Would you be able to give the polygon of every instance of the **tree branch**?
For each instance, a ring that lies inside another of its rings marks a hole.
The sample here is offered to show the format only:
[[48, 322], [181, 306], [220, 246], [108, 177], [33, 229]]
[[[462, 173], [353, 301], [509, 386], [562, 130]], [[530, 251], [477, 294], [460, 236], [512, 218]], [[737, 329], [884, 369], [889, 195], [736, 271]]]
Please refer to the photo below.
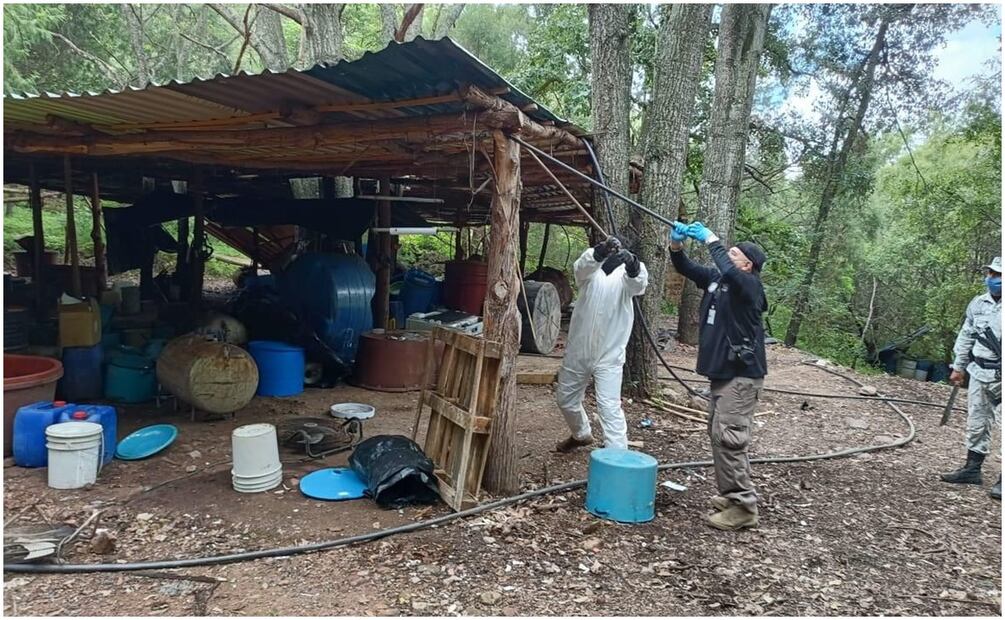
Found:
[[303, 25], [302, 13], [296, 9], [279, 4], [267, 3], [262, 3], [260, 6], [267, 8], [288, 18], [296, 22], [301, 25]]
[[80, 48], [69, 39], [60, 33], [56, 32], [51, 32], [52, 36], [62, 41], [73, 51], [79, 55], [102, 69], [108, 78], [115, 83], [121, 90], [128, 82], [128, 78], [123, 79], [123, 76], [109, 64], [98, 57]]

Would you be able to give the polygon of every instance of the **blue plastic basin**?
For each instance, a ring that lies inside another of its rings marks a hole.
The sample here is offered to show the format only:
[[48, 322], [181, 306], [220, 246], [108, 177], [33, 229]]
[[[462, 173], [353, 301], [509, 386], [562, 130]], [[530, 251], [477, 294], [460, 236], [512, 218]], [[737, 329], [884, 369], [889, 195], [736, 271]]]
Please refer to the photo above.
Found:
[[657, 461], [652, 456], [632, 450], [605, 448], [592, 451], [588, 468], [586, 508], [590, 513], [605, 519], [626, 523], [638, 523], [652, 520], [655, 515], [655, 502], [657, 475]]

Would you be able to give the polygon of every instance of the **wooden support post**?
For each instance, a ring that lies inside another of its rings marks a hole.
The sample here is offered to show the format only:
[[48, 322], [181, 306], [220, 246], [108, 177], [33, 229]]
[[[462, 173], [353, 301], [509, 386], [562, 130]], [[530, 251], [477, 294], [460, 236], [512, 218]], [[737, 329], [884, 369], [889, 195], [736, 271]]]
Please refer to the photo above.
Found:
[[454, 260], [463, 260], [464, 258], [463, 238], [464, 228], [459, 225], [455, 234], [455, 245]]
[[542, 242], [541, 251], [537, 267], [537, 271], [543, 268], [549, 243], [550, 231], [550, 223], [546, 223], [543, 235]]
[[72, 170], [70, 158], [67, 154], [64, 158], [64, 185], [66, 200], [66, 228], [67, 249], [70, 258], [71, 270], [71, 295], [80, 298], [82, 290], [76, 230], [74, 215], [74, 210], [72, 180]]
[[525, 270], [526, 264], [527, 247], [529, 232], [529, 222], [525, 222], [521, 221], [520, 225], [519, 246], [519, 266], [521, 273]]
[[179, 287], [182, 299], [188, 299], [187, 286], [190, 280], [188, 272], [190, 262], [189, 257], [190, 250], [189, 239], [190, 232], [189, 219], [187, 216], [177, 220], [177, 244], [178, 251], [176, 259], [175, 280]]
[[35, 289], [36, 312], [41, 315], [43, 300], [43, 282], [42, 265], [44, 250], [44, 235], [42, 213], [42, 201], [41, 192], [35, 166], [32, 162], [29, 166], [29, 200], [32, 211], [33, 231], [33, 273], [32, 278]]
[[107, 261], [105, 245], [103, 241], [102, 230], [102, 209], [98, 175], [95, 171], [92, 175], [92, 194], [91, 198], [92, 218], [92, 231], [91, 236], [94, 249], [95, 270], [97, 290], [99, 294], [107, 288]]
[[509, 495], [519, 491], [519, 473], [515, 441], [516, 361], [521, 341], [521, 319], [517, 304], [521, 286], [517, 265], [520, 221], [519, 208], [521, 189], [520, 146], [506, 137], [501, 131], [493, 131], [495, 176], [490, 219], [492, 229], [488, 251], [487, 288], [484, 322], [484, 337], [502, 344], [499, 396], [491, 431], [491, 442], [485, 482], [487, 488], [494, 493]]
[[[391, 245], [391, 237], [388, 231], [376, 234], [376, 239], [379, 249], [377, 254], [376, 289], [373, 307], [374, 313], [374, 327], [386, 329], [388, 317], [392, 252]], [[377, 228], [389, 228], [391, 224], [391, 207], [389, 201], [379, 201], [377, 209]], [[379, 192], [381, 196], [391, 196], [389, 177], [380, 178], [380, 185]]]
[[203, 251], [206, 241], [204, 213], [204, 202], [205, 190], [201, 168], [196, 168], [192, 181], [189, 185], [189, 189], [192, 194], [194, 209], [194, 221], [192, 247], [190, 303], [193, 310], [197, 311], [201, 308], [205, 266], [205, 256]]

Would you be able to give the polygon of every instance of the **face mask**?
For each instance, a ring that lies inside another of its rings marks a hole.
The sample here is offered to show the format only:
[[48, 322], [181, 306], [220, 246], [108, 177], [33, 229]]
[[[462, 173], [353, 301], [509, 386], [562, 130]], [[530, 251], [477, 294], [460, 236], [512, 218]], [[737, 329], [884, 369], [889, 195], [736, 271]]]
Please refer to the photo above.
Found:
[[999, 276], [991, 277], [993, 276], [986, 276], [985, 281], [986, 285], [991, 295], [997, 297], [1001, 295], [1001, 277]]

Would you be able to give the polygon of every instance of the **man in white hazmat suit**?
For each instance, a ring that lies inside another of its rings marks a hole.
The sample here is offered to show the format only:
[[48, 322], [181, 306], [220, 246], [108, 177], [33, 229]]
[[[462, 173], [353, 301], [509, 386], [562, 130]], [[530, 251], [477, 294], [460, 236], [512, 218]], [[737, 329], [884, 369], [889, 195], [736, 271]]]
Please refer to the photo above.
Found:
[[555, 446], [558, 451], [565, 452], [593, 443], [591, 426], [583, 405], [583, 397], [590, 379], [594, 378], [598, 414], [603, 433], [605, 447], [627, 449], [627, 426], [621, 404], [621, 388], [626, 345], [632, 330], [634, 317], [632, 298], [645, 292], [648, 281], [647, 269], [635, 255], [624, 249], [614, 236], [585, 251], [574, 263], [574, 273], [579, 293], [572, 316], [564, 359], [558, 377], [556, 400], [571, 431], [571, 436]]

